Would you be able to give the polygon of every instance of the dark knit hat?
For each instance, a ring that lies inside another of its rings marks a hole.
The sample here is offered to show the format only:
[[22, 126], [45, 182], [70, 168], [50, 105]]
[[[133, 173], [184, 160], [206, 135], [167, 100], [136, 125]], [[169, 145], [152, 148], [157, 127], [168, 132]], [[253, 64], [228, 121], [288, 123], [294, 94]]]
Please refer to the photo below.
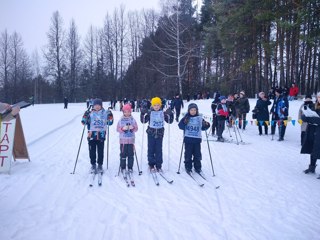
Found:
[[190, 109], [195, 108], [198, 112], [198, 108], [197, 104], [193, 103], [192, 103], [188, 105], [188, 111], [189, 113]]
[[93, 102], [93, 106], [96, 105], [100, 105], [102, 108], [102, 100], [97, 98], [98, 99], [94, 99]]
[[282, 89], [278, 88], [274, 90], [276, 91], [274, 92], [280, 93], [278, 94], [282, 94]]

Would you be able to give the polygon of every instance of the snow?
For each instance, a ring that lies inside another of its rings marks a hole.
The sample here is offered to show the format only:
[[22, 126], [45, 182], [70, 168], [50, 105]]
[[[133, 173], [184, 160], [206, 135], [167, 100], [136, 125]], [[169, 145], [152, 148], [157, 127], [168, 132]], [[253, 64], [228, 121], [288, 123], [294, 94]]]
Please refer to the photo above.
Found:
[[[309, 155], [300, 155], [300, 126], [297, 121], [294, 127], [290, 122], [283, 142], [271, 141], [271, 136], [259, 136], [257, 127], [250, 123], [251, 114], [249, 114], [249, 124], [246, 130], [240, 133], [245, 144], [221, 143], [209, 141], [214, 169], [216, 176], [212, 176], [211, 164], [206, 140], [202, 142], [203, 169], [208, 179], [203, 188], [199, 187], [185, 172], [181, 163], [180, 175], [176, 174], [178, 169], [182, 143], [182, 131], [178, 129], [176, 121], [170, 127], [170, 149], [168, 149], [168, 124], [163, 146], [164, 170], [175, 182], [171, 185], [159, 177], [160, 186], [156, 186], [147, 170], [147, 140], [144, 134], [143, 159], [141, 157], [143, 127], [140, 123], [136, 138], [136, 147], [139, 163], [143, 174], [139, 177], [136, 167], [134, 174], [136, 186], [127, 188], [122, 177], [116, 177], [119, 165], [119, 153], [118, 134], [114, 128], [122, 113], [113, 110], [115, 122], [110, 128], [109, 162], [106, 170], [107, 156], [107, 144], [105, 144], [105, 157], [103, 185], [89, 188], [89, 160], [87, 142], [84, 137], [75, 174], [70, 174], [73, 170], [83, 128], [80, 122], [86, 103], [69, 104], [69, 109], [64, 109], [62, 104], [37, 105], [21, 110], [21, 116], [31, 161], [20, 160], [13, 162], [10, 175], [0, 174], [0, 239], [26, 240], [55, 239], [81, 240], [92, 239], [234, 239], [319, 239], [320, 193], [319, 189], [320, 181], [316, 179], [316, 175], [307, 175], [302, 172], [309, 164]], [[211, 100], [194, 101], [198, 104], [201, 113], [210, 115]], [[290, 102], [290, 116], [297, 120], [298, 110], [303, 101]], [[250, 99], [251, 110], [255, 103], [255, 99]], [[139, 113], [133, 113], [134, 118], [139, 121]], [[227, 128], [223, 137], [230, 138]]]

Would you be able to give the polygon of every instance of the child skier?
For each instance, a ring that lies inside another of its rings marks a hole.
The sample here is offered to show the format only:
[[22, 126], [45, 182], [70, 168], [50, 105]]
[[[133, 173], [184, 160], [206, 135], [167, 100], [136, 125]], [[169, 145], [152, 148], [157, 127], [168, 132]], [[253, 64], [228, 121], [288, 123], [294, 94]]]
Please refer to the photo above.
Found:
[[[88, 129], [88, 136], [87, 136], [89, 147], [89, 153], [91, 165], [91, 172], [94, 173], [94, 172], [98, 173], [103, 171], [102, 167], [103, 163], [104, 153], [104, 142], [106, 138], [106, 125], [113, 125], [113, 113], [109, 110], [105, 110], [102, 105], [102, 99], [93, 99], [93, 107], [92, 111], [87, 110], [82, 118], [82, 124], [86, 124]], [[96, 161], [98, 164], [98, 169], [96, 169]], [[96, 154], [97, 153], [98, 157], [96, 160]]]
[[122, 172], [125, 171], [126, 167], [126, 159], [128, 159], [128, 164], [127, 164], [129, 173], [133, 171], [132, 170], [134, 159], [134, 151], [135, 133], [138, 129], [138, 127], [137, 123], [131, 114], [132, 110], [131, 105], [129, 104], [125, 104], [122, 109], [123, 113], [123, 115], [119, 121], [118, 122], [117, 126], [117, 130], [120, 134], [120, 167]]
[[218, 138], [217, 141], [222, 142], [224, 142], [224, 138], [222, 136], [223, 132], [225, 128], [225, 123], [227, 119], [229, 114], [226, 104], [226, 97], [224, 96], [220, 96], [219, 98], [220, 102], [217, 106], [216, 110], [217, 118], [217, 134]]
[[[205, 121], [199, 114], [198, 107], [195, 103], [191, 103], [188, 107], [188, 113], [183, 117], [179, 123], [179, 128], [184, 130], [185, 157], [185, 169], [189, 175], [192, 170], [192, 162], [194, 169], [197, 173], [201, 173], [201, 166], [202, 168], [201, 161], [202, 157], [201, 152], [201, 144], [202, 140], [201, 131], [205, 131], [210, 127], [210, 123]], [[193, 160], [192, 158], [193, 155]]]
[[154, 97], [151, 101], [151, 109], [142, 108], [141, 111], [140, 119], [142, 123], [150, 122], [146, 131], [148, 138], [148, 164], [151, 171], [162, 171], [162, 165], [163, 161], [162, 156], [162, 147], [164, 132], [164, 121], [170, 124], [173, 122], [173, 111], [169, 108], [164, 112], [160, 110], [162, 101], [159, 97]]

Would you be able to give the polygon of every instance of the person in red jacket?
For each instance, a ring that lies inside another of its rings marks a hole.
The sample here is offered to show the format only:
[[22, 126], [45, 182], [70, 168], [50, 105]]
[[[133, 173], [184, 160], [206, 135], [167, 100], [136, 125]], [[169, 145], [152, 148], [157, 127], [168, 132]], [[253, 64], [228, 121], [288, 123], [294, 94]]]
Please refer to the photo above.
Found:
[[288, 100], [290, 101], [294, 100], [294, 98], [298, 95], [299, 91], [299, 88], [294, 84], [296, 83], [292, 83], [292, 84], [289, 91], [289, 96]]

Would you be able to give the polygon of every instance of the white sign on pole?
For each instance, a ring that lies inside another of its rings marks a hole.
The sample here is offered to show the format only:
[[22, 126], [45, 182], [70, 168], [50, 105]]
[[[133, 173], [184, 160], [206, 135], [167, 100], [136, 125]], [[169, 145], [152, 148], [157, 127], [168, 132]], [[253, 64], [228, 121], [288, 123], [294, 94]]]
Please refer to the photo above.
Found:
[[1, 124], [0, 133], [0, 173], [8, 173], [10, 172], [13, 149], [14, 138], [16, 119], [14, 118], [8, 121], [2, 120]]

